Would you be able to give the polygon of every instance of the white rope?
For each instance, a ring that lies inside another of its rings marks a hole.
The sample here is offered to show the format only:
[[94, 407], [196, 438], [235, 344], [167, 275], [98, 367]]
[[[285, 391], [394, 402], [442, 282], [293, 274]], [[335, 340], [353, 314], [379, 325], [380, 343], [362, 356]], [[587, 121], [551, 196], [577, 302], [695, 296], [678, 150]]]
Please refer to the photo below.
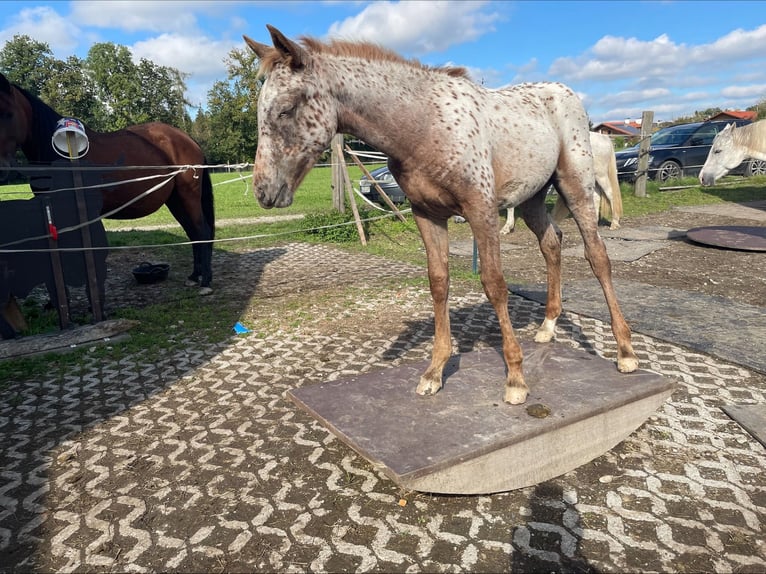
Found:
[[[308, 229], [302, 229], [266, 234], [261, 234], [228, 238], [221, 238], [209, 240], [183, 241], [179, 242], [156, 244], [147, 244], [123, 246], [99, 246], [87, 248], [83, 247], [61, 248], [6, 249], [4, 244], [0, 246], [0, 253], [47, 253], [55, 251], [60, 252], [70, 252], [116, 250], [146, 249], [205, 244], [225, 243], [282, 236], [334, 228], [350, 225], [355, 225], [355, 220], [336, 224], [332, 224]], [[366, 218], [360, 221], [364, 222], [374, 222], [394, 216], [393, 212], [387, 212], [383, 215]], [[406, 213], [412, 210], [401, 210], [401, 213]], [[22, 241], [29, 241], [29, 238]]]

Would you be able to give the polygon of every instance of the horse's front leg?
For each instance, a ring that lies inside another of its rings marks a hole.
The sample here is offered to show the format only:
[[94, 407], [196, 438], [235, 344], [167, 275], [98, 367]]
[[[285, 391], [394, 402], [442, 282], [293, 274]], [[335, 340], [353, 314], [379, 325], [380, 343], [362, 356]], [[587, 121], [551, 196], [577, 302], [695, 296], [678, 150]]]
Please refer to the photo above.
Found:
[[561, 243], [562, 233], [551, 221], [547, 214], [544, 201], [546, 192], [540, 192], [522, 206], [522, 217], [529, 228], [537, 237], [540, 249], [546, 263], [547, 279], [547, 295], [545, 313], [545, 318], [535, 334], [535, 341], [542, 343], [549, 342], [554, 338], [556, 324], [562, 310], [561, 295]]
[[488, 210], [487, 213], [471, 214], [468, 218], [476, 241], [481, 264], [481, 280], [486, 296], [495, 309], [502, 335], [503, 354], [507, 369], [505, 386], [504, 401], [511, 404], [520, 404], [525, 402], [528, 394], [528, 388], [524, 380], [522, 365], [523, 355], [522, 350], [514, 334], [508, 310], [508, 288], [502, 270], [499, 236], [497, 229], [497, 217], [493, 210]]
[[420, 379], [416, 392], [421, 395], [431, 395], [437, 393], [442, 387], [443, 369], [451, 355], [452, 349], [450, 325], [448, 306], [449, 286], [449, 268], [448, 264], [449, 246], [447, 220], [436, 220], [428, 217], [413, 208], [413, 215], [420, 232], [426, 250], [429, 281], [433, 303], [435, 335], [431, 363]]

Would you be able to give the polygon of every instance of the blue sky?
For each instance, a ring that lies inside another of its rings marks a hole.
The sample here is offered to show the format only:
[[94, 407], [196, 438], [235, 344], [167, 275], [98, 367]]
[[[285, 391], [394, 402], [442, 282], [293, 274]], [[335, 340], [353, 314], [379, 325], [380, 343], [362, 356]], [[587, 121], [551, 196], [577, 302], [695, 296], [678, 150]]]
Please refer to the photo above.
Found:
[[226, 78], [225, 59], [231, 48], [245, 48], [242, 33], [264, 43], [269, 40], [265, 25], [272, 24], [289, 36], [339, 37], [373, 41], [429, 65], [460, 65], [468, 68], [473, 78], [491, 88], [527, 81], [562, 81], [579, 93], [594, 123], [640, 117], [643, 110], [655, 111], [655, 120], [670, 120], [712, 107], [741, 110], [766, 98], [766, 2], [710, 1], [509, 1], [496, 2], [466, 1], [295, 1], [118, 1], [31, 2], [0, 2], [0, 41], [4, 42], [21, 33], [48, 43], [56, 57], [84, 56], [95, 42], [112, 42], [129, 47], [135, 58], [143, 57], [189, 74], [187, 96], [192, 103], [203, 105], [212, 82]]

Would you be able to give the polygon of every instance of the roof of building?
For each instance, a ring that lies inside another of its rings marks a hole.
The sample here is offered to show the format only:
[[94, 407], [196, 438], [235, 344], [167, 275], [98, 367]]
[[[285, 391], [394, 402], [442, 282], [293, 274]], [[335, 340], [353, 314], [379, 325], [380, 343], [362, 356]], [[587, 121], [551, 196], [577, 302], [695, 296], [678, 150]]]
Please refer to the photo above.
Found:
[[613, 122], [604, 122], [593, 127], [592, 131], [604, 133], [605, 132], [617, 135], [636, 136], [640, 135], [640, 125], [633, 122], [615, 121]]

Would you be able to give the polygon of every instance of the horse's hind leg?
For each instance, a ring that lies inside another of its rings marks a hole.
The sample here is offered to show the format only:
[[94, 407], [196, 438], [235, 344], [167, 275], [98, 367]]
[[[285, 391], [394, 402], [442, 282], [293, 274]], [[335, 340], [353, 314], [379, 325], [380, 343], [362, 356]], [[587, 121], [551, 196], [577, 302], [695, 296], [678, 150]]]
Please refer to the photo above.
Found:
[[545, 205], [546, 190], [539, 192], [520, 207], [522, 217], [529, 228], [537, 237], [540, 249], [546, 263], [547, 277], [547, 293], [545, 317], [535, 336], [535, 342], [548, 342], [554, 338], [557, 320], [562, 310], [561, 297], [561, 231], [553, 224], [548, 216]]
[[212, 258], [212, 232], [201, 211], [195, 208], [196, 214], [188, 209], [188, 202], [182, 202], [177, 193], [175, 189], [166, 203], [168, 208], [184, 230], [189, 238], [193, 243], [192, 247], [193, 255], [193, 270], [187, 280], [187, 285], [191, 286], [200, 284], [200, 294], [204, 295], [212, 292], [211, 284], [212, 280], [212, 268], [211, 264]]
[[622, 372], [634, 372], [638, 367], [638, 360], [632, 347], [630, 330], [621, 311], [613, 285], [611, 265], [604, 243], [597, 230], [596, 217], [591, 199], [586, 187], [574, 180], [568, 181], [560, 181], [559, 186], [563, 193], [567, 194], [569, 207], [582, 236], [585, 247], [585, 256], [602, 288], [611, 317], [611, 326], [618, 348], [618, 356], [617, 367]]

